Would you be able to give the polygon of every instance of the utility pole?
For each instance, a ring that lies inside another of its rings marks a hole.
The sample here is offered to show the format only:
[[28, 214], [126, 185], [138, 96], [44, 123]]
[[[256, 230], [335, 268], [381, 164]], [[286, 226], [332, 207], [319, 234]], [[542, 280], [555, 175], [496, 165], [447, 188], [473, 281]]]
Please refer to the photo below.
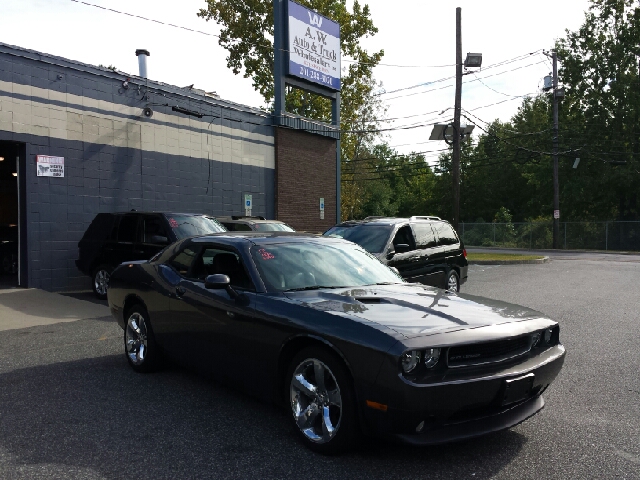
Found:
[[557, 53], [554, 49], [552, 53], [553, 71], [553, 118], [554, 122], [553, 131], [553, 190], [554, 194], [553, 205], [554, 210], [553, 219], [553, 249], [559, 249], [559, 220], [560, 216], [559, 201], [558, 157], [558, 143], [559, 139], [558, 118], [558, 96]]
[[457, 6], [456, 11], [456, 83], [454, 112], [453, 135], [452, 169], [453, 185], [453, 205], [452, 226], [457, 232], [459, 227], [460, 193], [460, 160], [461, 154], [460, 150], [461, 146], [460, 123], [461, 109], [462, 65], [461, 22], [461, 8]]

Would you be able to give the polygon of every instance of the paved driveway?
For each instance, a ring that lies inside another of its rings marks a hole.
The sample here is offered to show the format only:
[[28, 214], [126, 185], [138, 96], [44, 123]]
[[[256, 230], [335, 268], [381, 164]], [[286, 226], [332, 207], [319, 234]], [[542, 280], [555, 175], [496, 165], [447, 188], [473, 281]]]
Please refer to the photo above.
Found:
[[0, 478], [127, 478], [152, 479], [239, 478], [397, 479], [416, 478], [441, 479], [541, 479], [640, 478], [640, 301], [640, 263], [596, 259], [588, 257], [569, 260], [554, 258], [549, 264], [518, 266], [473, 266], [463, 292], [516, 302], [533, 307], [561, 321], [561, 338], [569, 350], [565, 367], [546, 395], [547, 407], [536, 417], [513, 429], [475, 440], [433, 448], [412, 448], [372, 439], [356, 452], [330, 459], [311, 453], [297, 443], [284, 412], [177, 367], [154, 375], [138, 375], [130, 370], [123, 355], [121, 331], [108, 316], [0, 331]]

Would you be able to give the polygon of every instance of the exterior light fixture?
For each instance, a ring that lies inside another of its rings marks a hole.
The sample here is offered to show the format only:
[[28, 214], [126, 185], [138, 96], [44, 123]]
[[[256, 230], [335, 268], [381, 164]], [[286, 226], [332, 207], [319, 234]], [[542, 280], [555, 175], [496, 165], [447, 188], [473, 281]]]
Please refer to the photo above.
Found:
[[482, 53], [468, 53], [466, 58], [464, 62], [464, 66], [468, 68], [477, 68], [481, 67], [482, 63]]
[[17, 177], [17, 172], [13, 172], [12, 175], [15, 177]]
[[0, 156], [0, 162], [4, 161], [4, 157]]

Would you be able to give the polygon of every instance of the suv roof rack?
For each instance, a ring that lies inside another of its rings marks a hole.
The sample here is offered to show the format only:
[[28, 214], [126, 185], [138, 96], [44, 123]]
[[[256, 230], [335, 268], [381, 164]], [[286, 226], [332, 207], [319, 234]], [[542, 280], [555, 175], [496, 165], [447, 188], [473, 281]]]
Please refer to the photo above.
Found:
[[382, 219], [387, 218], [392, 218], [394, 217], [384, 216], [366, 216], [364, 220]]
[[436, 216], [412, 216], [411, 218], [410, 216], [410, 221], [419, 220], [441, 220], [441, 218]]
[[234, 220], [248, 219], [265, 220], [265, 217], [261, 216], [231, 216], [231, 219]]

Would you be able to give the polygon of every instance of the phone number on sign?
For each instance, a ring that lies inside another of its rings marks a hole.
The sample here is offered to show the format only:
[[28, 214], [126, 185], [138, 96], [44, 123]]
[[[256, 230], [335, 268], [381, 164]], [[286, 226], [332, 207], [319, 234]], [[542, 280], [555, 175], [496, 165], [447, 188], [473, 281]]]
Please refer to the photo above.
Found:
[[300, 66], [300, 75], [305, 77], [311, 80], [325, 84], [330, 86], [334, 86], [333, 82], [333, 78], [329, 76], [308, 68], [306, 67]]

